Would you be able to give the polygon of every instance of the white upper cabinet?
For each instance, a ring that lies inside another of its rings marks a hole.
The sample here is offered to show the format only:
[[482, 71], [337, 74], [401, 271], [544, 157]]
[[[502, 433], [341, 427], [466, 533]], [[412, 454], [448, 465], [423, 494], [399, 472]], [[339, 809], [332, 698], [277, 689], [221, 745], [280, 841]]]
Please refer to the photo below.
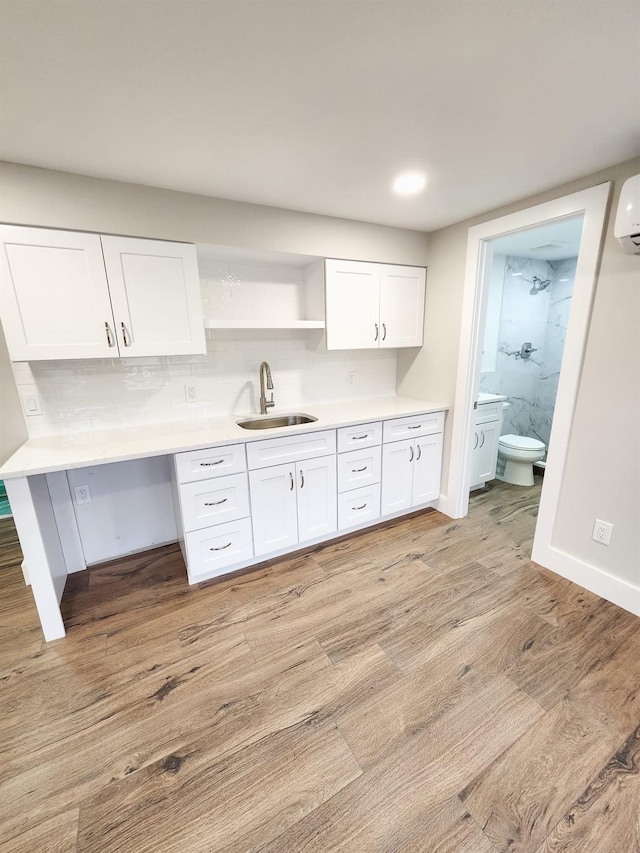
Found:
[[380, 276], [380, 346], [393, 348], [422, 346], [423, 341], [423, 331], [426, 271], [422, 268], [391, 265], [381, 265]]
[[0, 226], [1, 251], [0, 262], [0, 314], [10, 355], [13, 361], [112, 357], [118, 355], [114, 324], [100, 239], [99, 235], [12, 226]]
[[35, 228], [0, 226], [0, 314], [11, 358], [16, 361], [194, 354], [206, 353], [195, 247], [191, 245]]
[[120, 351], [122, 355], [131, 356], [182, 355], [205, 353], [206, 347], [195, 245], [124, 237], [103, 236], [101, 239]]
[[327, 349], [360, 349], [377, 347], [380, 337], [379, 311], [380, 293], [380, 264], [349, 261], [327, 260], [325, 270], [326, 325]]
[[422, 268], [351, 261], [326, 260], [325, 269], [326, 319], [327, 349], [388, 348], [422, 346], [426, 271]]

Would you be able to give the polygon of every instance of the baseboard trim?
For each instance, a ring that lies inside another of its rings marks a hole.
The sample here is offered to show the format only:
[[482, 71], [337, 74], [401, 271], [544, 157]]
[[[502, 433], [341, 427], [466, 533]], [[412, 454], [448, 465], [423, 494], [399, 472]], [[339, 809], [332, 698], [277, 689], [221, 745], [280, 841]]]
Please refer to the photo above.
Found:
[[571, 581], [629, 612], [640, 617], [640, 588], [633, 585], [573, 556], [554, 547], [544, 548], [533, 547], [532, 560], [542, 566]]

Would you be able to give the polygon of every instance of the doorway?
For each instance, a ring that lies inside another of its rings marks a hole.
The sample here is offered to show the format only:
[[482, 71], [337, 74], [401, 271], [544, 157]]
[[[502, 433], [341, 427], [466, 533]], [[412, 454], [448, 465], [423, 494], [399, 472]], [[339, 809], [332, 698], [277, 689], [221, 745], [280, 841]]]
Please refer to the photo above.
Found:
[[[558, 224], [582, 220], [573, 291], [551, 428], [545, 460], [546, 466], [531, 558], [542, 565], [563, 575], [563, 554], [553, 547], [553, 531], [571, 430], [593, 299], [605, 217], [611, 185], [607, 183], [469, 228], [455, 405], [452, 429], [449, 492], [440, 506], [447, 515], [457, 518], [467, 515], [473, 462], [474, 417], [480, 386], [494, 247], [498, 240]], [[540, 294], [545, 277], [536, 276], [540, 280], [529, 285]]]

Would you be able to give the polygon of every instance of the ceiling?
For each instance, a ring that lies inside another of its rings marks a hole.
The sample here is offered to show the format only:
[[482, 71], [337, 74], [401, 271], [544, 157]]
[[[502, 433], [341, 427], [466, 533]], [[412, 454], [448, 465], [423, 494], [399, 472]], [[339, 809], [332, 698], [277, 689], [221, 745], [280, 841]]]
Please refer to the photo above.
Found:
[[493, 253], [518, 257], [553, 261], [578, 257], [584, 216], [580, 215], [509, 234], [491, 241]]
[[[0, 158], [8, 161], [270, 205], [430, 231], [640, 154], [640, 8], [638, 0], [241, 0], [73, 0], [0, 0]], [[393, 196], [389, 184], [399, 172], [418, 169], [427, 173], [427, 191], [411, 199]]]

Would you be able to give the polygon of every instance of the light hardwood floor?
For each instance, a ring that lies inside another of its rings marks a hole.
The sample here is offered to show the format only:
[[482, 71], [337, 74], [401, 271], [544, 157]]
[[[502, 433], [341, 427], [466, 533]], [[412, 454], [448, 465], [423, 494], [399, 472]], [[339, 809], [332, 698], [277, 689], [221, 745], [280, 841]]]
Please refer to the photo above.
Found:
[[640, 848], [640, 620], [528, 561], [539, 490], [495, 484], [472, 499], [469, 517], [456, 523], [433, 511], [220, 582], [189, 589], [180, 553], [174, 545], [71, 576], [63, 601], [68, 637], [48, 645], [42, 641], [30, 592], [24, 587], [11, 523], [0, 525], [0, 751], [0, 850], [67, 853], [236, 851], [386, 853], [488, 853], [494, 851], [633, 853]]

